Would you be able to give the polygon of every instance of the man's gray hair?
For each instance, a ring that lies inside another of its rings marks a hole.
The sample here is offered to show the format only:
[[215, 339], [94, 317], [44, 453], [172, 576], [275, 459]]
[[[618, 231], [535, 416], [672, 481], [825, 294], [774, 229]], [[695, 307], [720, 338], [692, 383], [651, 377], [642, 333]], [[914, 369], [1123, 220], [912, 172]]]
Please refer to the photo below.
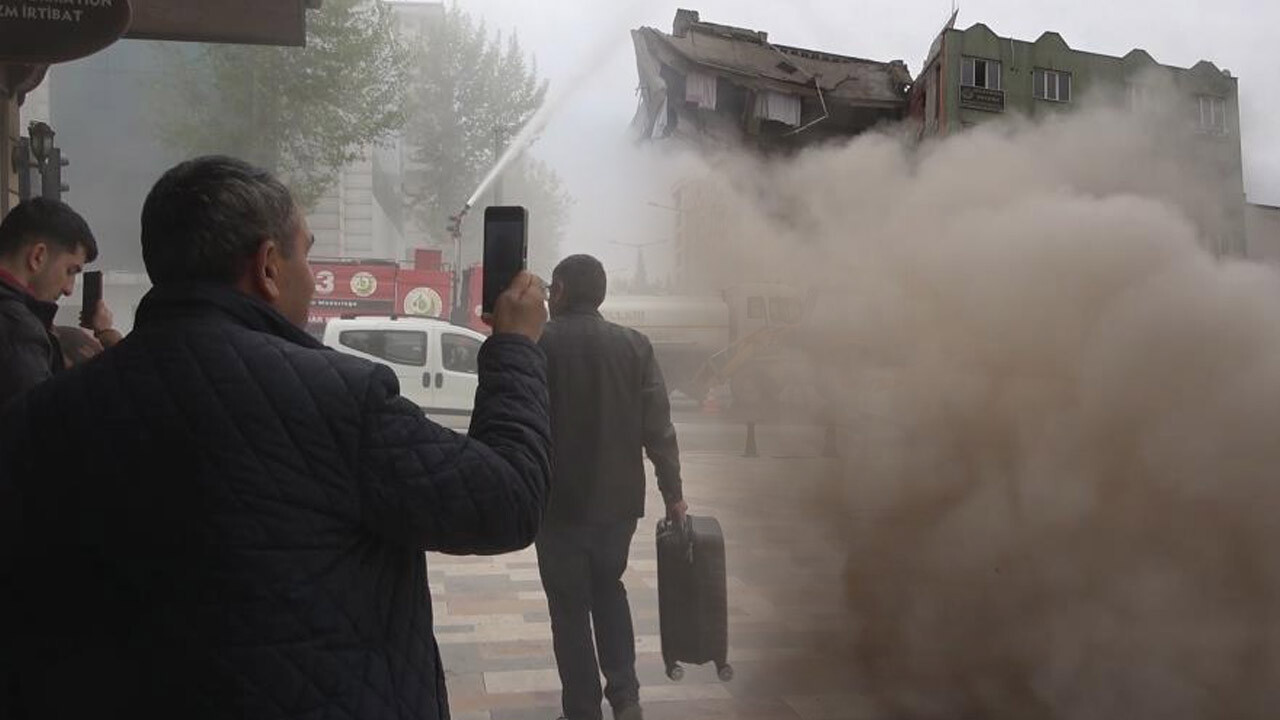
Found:
[[184, 162], [165, 173], [149, 193], [143, 208], [141, 237], [144, 262], [153, 283], [157, 285], [200, 281], [230, 284], [237, 280], [262, 243], [270, 239], [276, 240], [286, 256], [294, 251], [293, 242], [300, 221], [298, 208], [289, 189], [270, 173], [240, 160], [223, 156], [207, 156]]

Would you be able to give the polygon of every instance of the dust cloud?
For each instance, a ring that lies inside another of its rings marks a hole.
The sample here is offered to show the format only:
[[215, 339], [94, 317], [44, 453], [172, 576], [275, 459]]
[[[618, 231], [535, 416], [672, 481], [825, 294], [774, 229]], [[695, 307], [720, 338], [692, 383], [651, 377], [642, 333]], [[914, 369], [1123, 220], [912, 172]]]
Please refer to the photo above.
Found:
[[848, 547], [844, 589], [852, 624], [846, 628], [860, 677], [885, 717], [929, 719], [1264, 718], [1280, 709], [1280, 632], [1275, 621], [1280, 575], [1280, 277], [1270, 269], [1212, 254], [1241, 199], [1204, 150], [1215, 139], [1181, 133], [1177, 123], [1099, 109], [1039, 124], [1015, 123], [983, 127], [916, 149], [890, 130], [779, 162], [712, 160], [701, 182], [724, 210], [704, 239], [718, 249], [727, 278], [772, 277], [819, 289], [808, 338], [822, 395], [833, 399], [847, 436], [841, 507], [818, 519], [839, 530]]

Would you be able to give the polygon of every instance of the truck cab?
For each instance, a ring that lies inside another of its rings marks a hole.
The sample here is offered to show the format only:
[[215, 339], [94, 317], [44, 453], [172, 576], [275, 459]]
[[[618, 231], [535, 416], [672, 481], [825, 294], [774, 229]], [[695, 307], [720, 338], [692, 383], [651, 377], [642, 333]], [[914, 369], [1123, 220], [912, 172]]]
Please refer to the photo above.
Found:
[[402, 396], [415, 403], [430, 416], [470, 416], [478, 384], [478, 354], [486, 336], [469, 329], [438, 319], [414, 317], [344, 317], [329, 321], [324, 330], [322, 342], [335, 350], [385, 365], [396, 374]]

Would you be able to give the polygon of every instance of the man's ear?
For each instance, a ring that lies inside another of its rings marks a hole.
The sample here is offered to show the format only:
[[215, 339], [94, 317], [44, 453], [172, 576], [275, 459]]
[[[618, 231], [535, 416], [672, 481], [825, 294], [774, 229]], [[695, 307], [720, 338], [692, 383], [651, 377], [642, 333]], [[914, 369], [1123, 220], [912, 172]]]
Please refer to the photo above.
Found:
[[281, 290], [280, 279], [282, 272], [283, 256], [279, 245], [275, 240], [269, 239], [260, 244], [251, 261], [249, 279], [253, 289], [260, 297], [268, 302], [273, 303], [281, 297]]
[[29, 273], [34, 274], [38, 273], [44, 266], [48, 262], [50, 254], [48, 244], [41, 242], [37, 242], [29, 247], [26, 254], [26, 268]]

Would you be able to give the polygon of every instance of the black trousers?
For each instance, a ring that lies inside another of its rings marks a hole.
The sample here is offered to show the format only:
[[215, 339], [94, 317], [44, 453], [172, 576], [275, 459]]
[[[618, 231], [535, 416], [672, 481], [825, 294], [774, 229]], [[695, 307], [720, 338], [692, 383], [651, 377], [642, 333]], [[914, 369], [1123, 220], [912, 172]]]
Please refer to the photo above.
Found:
[[[562, 686], [562, 705], [565, 716], [571, 720], [602, 720], [601, 701], [605, 696], [615, 711], [639, 703], [639, 684], [635, 668], [635, 639], [629, 604], [622, 580], [637, 522], [633, 520], [621, 523], [542, 529], [536, 544], [541, 579], [548, 599], [553, 635], [553, 645]], [[607, 684], [602, 693], [600, 677], [602, 671]]]

